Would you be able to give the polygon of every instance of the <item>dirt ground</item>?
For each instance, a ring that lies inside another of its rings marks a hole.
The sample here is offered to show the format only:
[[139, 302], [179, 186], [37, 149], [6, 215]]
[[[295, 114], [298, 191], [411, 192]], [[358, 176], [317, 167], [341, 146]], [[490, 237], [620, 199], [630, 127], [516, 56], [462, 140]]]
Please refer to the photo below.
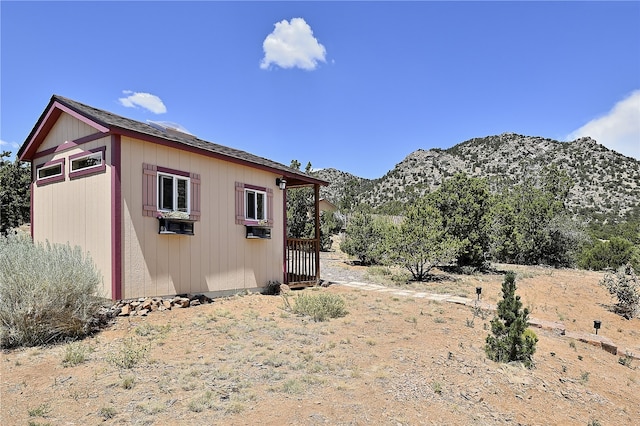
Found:
[[[108, 424], [159, 425], [175, 424], [196, 425], [321, 425], [631, 425], [640, 423], [640, 361], [613, 355], [597, 347], [546, 330], [536, 329], [539, 340], [532, 370], [488, 361], [483, 349], [493, 312], [478, 317], [469, 306], [395, 294], [391, 291], [374, 291], [334, 284], [326, 288], [310, 288], [302, 291], [335, 293], [345, 298], [348, 315], [321, 323], [290, 313], [283, 297], [252, 294], [219, 299], [208, 305], [152, 313], [145, 317], [120, 317], [112, 326], [72, 347], [68, 344], [4, 351], [1, 356], [0, 425], [77, 425]], [[593, 333], [593, 319], [603, 321], [599, 334], [632, 351], [640, 353], [640, 319], [624, 320], [607, 310], [611, 300], [606, 290], [598, 285], [603, 273], [497, 264], [497, 269], [517, 271], [518, 293], [535, 318], [563, 323], [568, 331]], [[498, 303], [503, 274], [456, 275], [439, 272], [440, 281], [424, 284], [401, 285], [397, 288], [476, 298], [475, 288], [481, 285], [483, 302]], [[348, 265], [335, 252], [322, 255], [332, 282], [341, 277], [368, 277], [366, 268]], [[87, 359], [74, 366], [64, 364], [65, 357], [85, 350]], [[294, 290], [287, 298], [291, 304], [300, 293]]]

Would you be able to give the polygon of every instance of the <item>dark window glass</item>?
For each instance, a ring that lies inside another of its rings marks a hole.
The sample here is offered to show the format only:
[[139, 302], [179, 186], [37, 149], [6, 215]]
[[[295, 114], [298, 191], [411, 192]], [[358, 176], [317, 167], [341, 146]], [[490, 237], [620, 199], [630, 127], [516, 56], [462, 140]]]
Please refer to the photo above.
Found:
[[185, 179], [177, 179], [177, 211], [188, 212], [187, 199], [187, 185], [188, 181]]
[[56, 164], [56, 165], [44, 168], [40, 168], [38, 171], [38, 179], [44, 179], [49, 177], [56, 176], [62, 174], [62, 165], [60, 164]]
[[250, 219], [256, 219], [256, 193], [252, 191], [247, 191], [246, 195], [247, 201], [247, 218]]
[[256, 219], [260, 220], [264, 220], [265, 218], [265, 195], [262, 193], [256, 193], [257, 208], [256, 215]]
[[74, 160], [71, 161], [71, 170], [74, 171], [80, 170], [91, 167], [101, 165], [102, 163], [102, 152], [98, 152], [85, 157]]
[[173, 177], [160, 175], [159, 178], [159, 192], [160, 190], [159, 198], [160, 210], [166, 210], [173, 211]]

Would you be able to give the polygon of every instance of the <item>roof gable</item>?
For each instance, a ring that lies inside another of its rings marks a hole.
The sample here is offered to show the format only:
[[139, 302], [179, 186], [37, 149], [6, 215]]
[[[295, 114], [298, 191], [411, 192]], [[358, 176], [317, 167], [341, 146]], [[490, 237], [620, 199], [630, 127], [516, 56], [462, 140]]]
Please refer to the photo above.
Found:
[[130, 119], [71, 100], [54, 94], [49, 103], [18, 152], [18, 158], [22, 161], [31, 161], [40, 146], [55, 123], [63, 112], [70, 114], [75, 118], [95, 128], [97, 132], [108, 134], [117, 134], [190, 151], [232, 162], [281, 174], [286, 177], [290, 185], [319, 184], [327, 186], [328, 182], [310, 176], [300, 171], [268, 159], [239, 150], [203, 140], [186, 133], [164, 131], [155, 126]]
[[18, 152], [18, 158], [22, 161], [28, 161], [32, 159], [38, 148], [51, 130], [63, 112], [64, 112], [96, 129], [99, 132], [107, 133], [109, 130], [104, 124], [90, 118], [77, 112], [56, 100], [54, 95], [51, 99], [47, 107], [41, 115], [34, 127]]

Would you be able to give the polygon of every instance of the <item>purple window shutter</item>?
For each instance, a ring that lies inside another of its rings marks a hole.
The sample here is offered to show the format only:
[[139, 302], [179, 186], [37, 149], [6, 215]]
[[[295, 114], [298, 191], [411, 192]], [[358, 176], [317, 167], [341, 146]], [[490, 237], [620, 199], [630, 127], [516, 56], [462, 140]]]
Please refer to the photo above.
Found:
[[245, 219], [244, 204], [244, 184], [236, 181], [235, 188], [235, 206], [236, 224], [244, 224]]
[[190, 219], [196, 221], [200, 220], [201, 212], [201, 184], [200, 175], [195, 173], [191, 173], [190, 176], [191, 187], [190, 200]]
[[268, 225], [272, 226], [274, 224], [273, 203], [273, 189], [269, 188], [268, 187], [266, 191], [267, 193], [267, 221]]
[[155, 216], [157, 209], [157, 166], [148, 164], [143, 164], [142, 191], [143, 208], [142, 210], [143, 216]]

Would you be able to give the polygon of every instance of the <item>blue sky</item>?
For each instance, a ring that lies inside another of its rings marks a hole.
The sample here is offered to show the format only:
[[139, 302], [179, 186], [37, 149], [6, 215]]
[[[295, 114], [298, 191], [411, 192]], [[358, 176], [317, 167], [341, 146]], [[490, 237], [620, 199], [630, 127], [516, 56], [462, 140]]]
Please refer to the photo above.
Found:
[[153, 2], [0, 2], [1, 38], [0, 149], [16, 152], [32, 128], [53, 93], [134, 119], [175, 122], [200, 138], [247, 151], [288, 165], [293, 158], [316, 168], [333, 167], [367, 178], [379, 178], [415, 149], [447, 148], [471, 138], [510, 132], [568, 141], [587, 134], [613, 150], [640, 159], [640, 2]]

